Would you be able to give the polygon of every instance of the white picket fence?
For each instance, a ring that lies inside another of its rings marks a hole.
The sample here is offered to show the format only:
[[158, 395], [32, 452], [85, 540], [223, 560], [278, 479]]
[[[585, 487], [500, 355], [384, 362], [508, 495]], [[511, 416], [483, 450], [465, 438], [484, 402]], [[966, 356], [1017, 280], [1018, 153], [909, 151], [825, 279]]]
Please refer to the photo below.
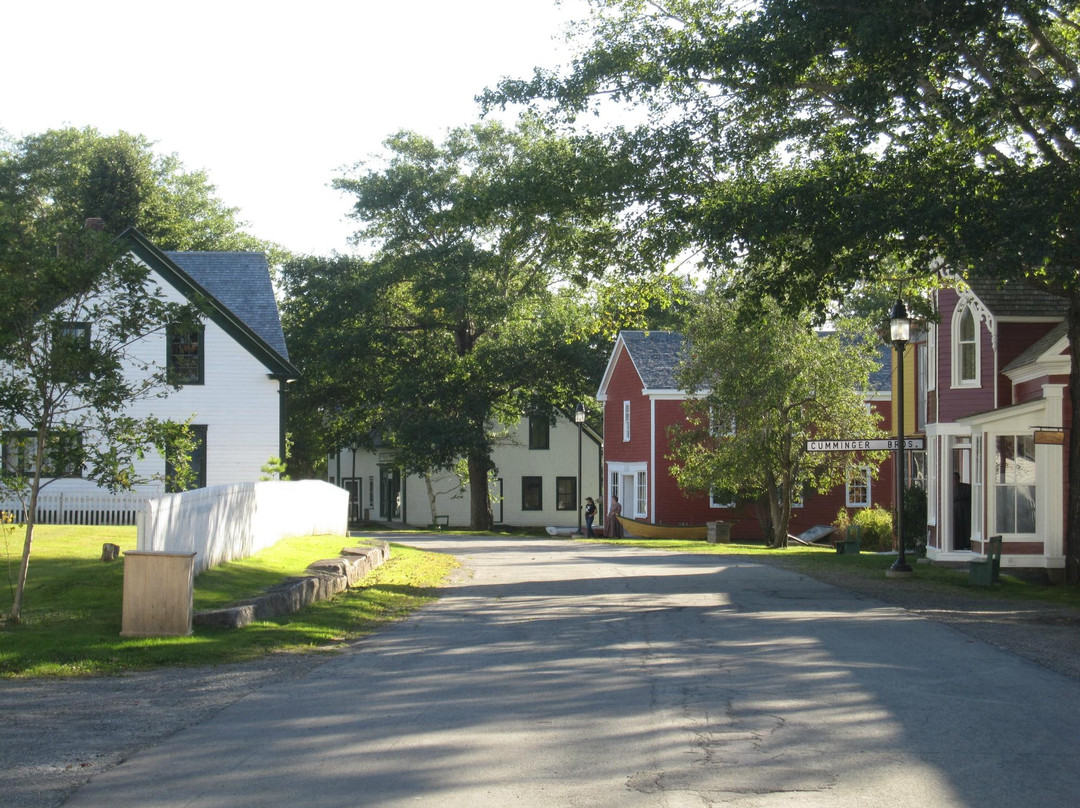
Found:
[[[149, 497], [145, 494], [128, 493], [112, 494], [103, 491], [88, 493], [59, 492], [55, 494], [46, 493], [39, 496], [36, 509], [36, 524], [77, 525], [136, 525], [137, 515], [146, 510]], [[13, 513], [16, 522], [25, 523], [27, 511], [18, 499], [2, 499], [0, 503], [0, 510]]]

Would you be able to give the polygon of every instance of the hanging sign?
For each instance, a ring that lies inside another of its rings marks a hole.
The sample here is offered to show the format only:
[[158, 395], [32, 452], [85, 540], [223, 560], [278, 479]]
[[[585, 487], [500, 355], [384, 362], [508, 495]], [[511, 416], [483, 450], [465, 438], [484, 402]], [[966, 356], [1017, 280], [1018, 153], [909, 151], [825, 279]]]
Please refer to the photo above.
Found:
[[[811, 452], [840, 451], [894, 451], [899, 448], [899, 439], [894, 438], [886, 439], [849, 439], [811, 440], [806, 442], [806, 451]], [[925, 450], [925, 438], [904, 438], [904, 446], [905, 450]]]

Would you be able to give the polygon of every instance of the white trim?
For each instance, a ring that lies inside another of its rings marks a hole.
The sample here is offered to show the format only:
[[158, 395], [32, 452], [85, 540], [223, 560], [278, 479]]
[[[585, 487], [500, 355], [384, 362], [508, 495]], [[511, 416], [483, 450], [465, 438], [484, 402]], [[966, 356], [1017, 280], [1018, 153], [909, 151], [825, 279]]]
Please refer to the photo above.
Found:
[[[961, 295], [960, 300], [953, 312], [951, 338], [951, 386], [955, 389], [976, 389], [981, 387], [981, 331], [980, 327], [982, 319], [978, 314], [976, 307], [970, 298], [965, 300], [965, 296]], [[962, 377], [962, 347], [968, 343], [961, 343], [960, 337], [961, 331], [961, 323], [969, 313], [971, 317], [973, 332], [972, 344], [974, 349], [974, 378], [966, 379]]]
[[631, 402], [628, 400], [624, 400], [622, 409], [623, 413], [622, 436], [622, 441], [625, 443], [631, 441], [631, 428], [630, 424], [631, 410]]

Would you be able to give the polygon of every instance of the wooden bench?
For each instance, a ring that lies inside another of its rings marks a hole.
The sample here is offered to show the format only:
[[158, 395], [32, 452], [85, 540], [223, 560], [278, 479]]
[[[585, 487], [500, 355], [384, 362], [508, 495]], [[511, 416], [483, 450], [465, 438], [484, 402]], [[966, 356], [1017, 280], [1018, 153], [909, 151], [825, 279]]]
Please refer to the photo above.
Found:
[[861, 545], [861, 526], [857, 525], [849, 525], [846, 529], [845, 539], [837, 542], [835, 546], [837, 554], [859, 554]]
[[1002, 536], [994, 536], [989, 538], [989, 546], [986, 559], [969, 561], [969, 581], [971, 585], [987, 586], [991, 585], [999, 580], [1000, 565], [1002, 550]]

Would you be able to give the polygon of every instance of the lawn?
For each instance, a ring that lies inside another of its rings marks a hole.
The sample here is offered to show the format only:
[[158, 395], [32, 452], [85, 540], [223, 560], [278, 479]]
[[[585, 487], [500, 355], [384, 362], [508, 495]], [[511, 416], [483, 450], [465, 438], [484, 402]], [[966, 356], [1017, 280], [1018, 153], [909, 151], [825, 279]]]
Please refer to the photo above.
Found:
[[[102, 563], [101, 544], [114, 542], [124, 550], [135, 549], [134, 527], [96, 527], [40, 526], [36, 529], [21, 624], [0, 623], [0, 676], [82, 675], [119, 672], [163, 665], [214, 664], [241, 661], [274, 651], [305, 651], [353, 640], [433, 599], [440, 582], [456, 564], [453, 557], [392, 545], [391, 560], [367, 576], [359, 587], [296, 613], [236, 630], [197, 629], [193, 636], [178, 638], [121, 638], [123, 562]], [[309, 536], [285, 540], [250, 558], [203, 572], [195, 580], [194, 604], [196, 610], [221, 606], [253, 595], [288, 576], [301, 574], [311, 561], [336, 556], [341, 548], [358, 542], [341, 536]], [[21, 533], [5, 534], [0, 546], [7, 579], [0, 595], [0, 614], [10, 611], [22, 544]]]

